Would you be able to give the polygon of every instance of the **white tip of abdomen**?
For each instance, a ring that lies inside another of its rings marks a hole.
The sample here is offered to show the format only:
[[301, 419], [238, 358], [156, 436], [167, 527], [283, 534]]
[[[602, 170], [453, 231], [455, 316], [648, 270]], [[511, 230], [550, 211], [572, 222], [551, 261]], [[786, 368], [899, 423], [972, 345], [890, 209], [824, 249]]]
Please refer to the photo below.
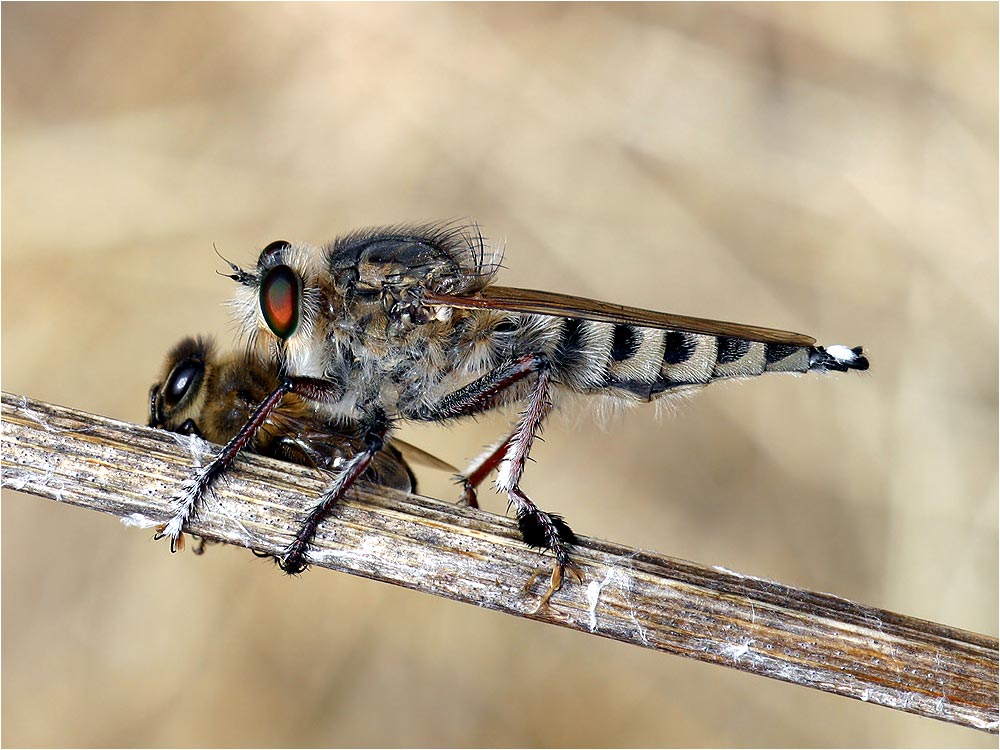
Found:
[[834, 345], [826, 347], [826, 352], [835, 359], [840, 362], [845, 364], [849, 364], [855, 361], [859, 355], [855, 353], [852, 349], [842, 345]]

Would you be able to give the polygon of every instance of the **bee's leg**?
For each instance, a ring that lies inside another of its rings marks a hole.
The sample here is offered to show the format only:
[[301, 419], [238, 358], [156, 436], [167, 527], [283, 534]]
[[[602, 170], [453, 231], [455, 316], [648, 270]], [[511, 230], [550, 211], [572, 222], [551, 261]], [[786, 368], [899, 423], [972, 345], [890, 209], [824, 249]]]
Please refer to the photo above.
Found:
[[554, 592], [561, 587], [564, 573], [568, 571], [581, 581], [582, 573], [571, 561], [570, 550], [577, 540], [569, 526], [559, 516], [540, 510], [520, 488], [519, 484], [532, 445], [551, 406], [549, 394], [551, 371], [548, 357], [543, 354], [529, 354], [504, 364], [443, 398], [438, 404], [404, 415], [408, 418], [433, 421], [478, 413], [503, 403], [506, 390], [533, 373], [537, 378], [528, 398], [528, 403], [515, 430], [505, 443], [505, 450], [499, 448], [486, 458], [499, 461], [498, 489], [507, 493], [510, 502], [515, 508], [522, 537], [528, 545], [550, 549], [557, 558], [550, 585], [539, 606], [544, 606]]
[[336, 383], [319, 379], [289, 376], [282, 379], [281, 383], [253, 412], [246, 423], [212, 460], [198, 470], [192, 478], [186, 482], [178, 496], [179, 508], [171, 519], [157, 529], [154, 539], [170, 538], [171, 552], [183, 547], [183, 528], [197, 512], [200, 499], [225, 472], [242, 450], [250, 443], [257, 431], [288, 393], [295, 393], [315, 401], [334, 401], [344, 392]]
[[463, 490], [460, 502], [471, 507], [478, 508], [477, 489], [493, 470], [497, 468], [506, 454], [510, 442], [514, 436], [513, 432], [502, 440], [492, 445], [471, 463], [463, 474], [455, 475], [456, 482], [462, 486]]
[[301, 573], [307, 566], [304, 557], [308, 545], [314, 535], [319, 524], [336, 502], [342, 498], [346, 492], [368, 469], [378, 451], [384, 447], [387, 434], [392, 429], [392, 423], [380, 409], [362, 422], [365, 448], [346, 462], [329, 487], [325, 490], [317, 504], [313, 507], [292, 543], [287, 547], [278, 561], [280, 568], [291, 575]]
[[204, 554], [206, 545], [211, 541], [203, 537], [195, 537], [191, 537], [197, 540], [195, 545], [192, 550], [196, 555], [200, 555]]

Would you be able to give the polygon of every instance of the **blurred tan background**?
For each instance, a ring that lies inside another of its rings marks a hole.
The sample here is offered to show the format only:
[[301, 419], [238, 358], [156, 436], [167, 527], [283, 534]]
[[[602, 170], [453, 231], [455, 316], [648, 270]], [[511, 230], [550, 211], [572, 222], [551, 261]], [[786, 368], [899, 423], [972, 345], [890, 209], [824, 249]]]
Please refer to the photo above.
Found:
[[[638, 409], [603, 430], [575, 413], [553, 420], [526, 476], [526, 489], [547, 509], [565, 514], [578, 532], [817, 590], [974, 631], [997, 634], [997, 5], [787, 5], [3, 5], [2, 388], [106, 415], [144, 423], [147, 393], [166, 350], [187, 333], [233, 337], [223, 304], [233, 287], [212, 248], [245, 265], [276, 237], [320, 243], [359, 225], [471, 216], [508, 247], [503, 282], [591, 296], [638, 306], [804, 331], [826, 343], [865, 344], [874, 366], [862, 377], [767, 378], [709, 389], [662, 418]], [[5, 491], [3, 501], [3, 745], [8, 746], [400, 746], [995, 746], [996, 738], [824, 694], [318, 570], [293, 580], [241, 549], [214, 547], [203, 558], [178, 553], [111, 518]], [[459, 465], [500, 434], [506, 422], [488, 418], [459, 428], [406, 430], [408, 439]], [[424, 492], [452, 498], [448, 478], [422, 471]], [[505, 501], [487, 492], [484, 507], [503, 513]]]

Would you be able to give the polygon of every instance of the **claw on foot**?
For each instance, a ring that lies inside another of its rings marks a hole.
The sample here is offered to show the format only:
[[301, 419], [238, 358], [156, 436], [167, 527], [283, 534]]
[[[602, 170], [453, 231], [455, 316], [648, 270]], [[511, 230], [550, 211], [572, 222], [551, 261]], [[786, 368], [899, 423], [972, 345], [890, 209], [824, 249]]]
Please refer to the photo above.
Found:
[[168, 524], [161, 524], [155, 528], [154, 540], [158, 541], [170, 535], [170, 548], [172, 553], [179, 551], [185, 550], [185, 539], [182, 532], [175, 537], [167, 533]]
[[[537, 612], [549, 606], [549, 602], [553, 594], [560, 590], [564, 581], [564, 575], [569, 573], [578, 583], [582, 583], [584, 579], [583, 573], [578, 566], [571, 562], [561, 563], [557, 562], [553, 568], [548, 589], [533, 612]], [[529, 591], [534, 582], [543, 572], [543, 568], [538, 568], [529, 578], [524, 587], [525, 591]]]
[[280, 557], [276, 558], [279, 568], [284, 572], [290, 575], [296, 575], [300, 574], [306, 570], [308, 565], [304, 558], [306, 546], [298, 540], [296, 540], [286, 548], [284, 552]]
[[477, 493], [476, 488], [467, 482], [465, 482], [463, 486], [463, 490], [458, 502], [462, 505], [473, 508], [479, 508]]

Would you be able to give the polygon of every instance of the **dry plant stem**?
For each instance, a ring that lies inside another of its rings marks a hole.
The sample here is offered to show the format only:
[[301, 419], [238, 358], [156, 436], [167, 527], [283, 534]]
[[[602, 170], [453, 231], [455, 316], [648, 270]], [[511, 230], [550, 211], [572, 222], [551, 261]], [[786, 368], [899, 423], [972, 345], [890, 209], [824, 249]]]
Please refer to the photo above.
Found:
[[[524, 591], [524, 584], [539, 567], [553, 562], [524, 547], [513, 520], [466, 507], [365, 485], [339, 505], [321, 526], [307, 557], [314, 564], [561, 626], [749, 672], [993, 733], [998, 729], [998, 645], [996, 639], [857, 604], [843, 599], [584, 537], [574, 553], [586, 583], [567, 582], [547, 607], [536, 610], [541, 590]], [[193, 462], [218, 448], [197, 441], [4, 393], [2, 398], [3, 486], [112, 514], [149, 529], [171, 517], [171, 496], [191, 474]], [[190, 532], [272, 554], [282, 553], [323, 488], [323, 481], [314, 470], [254, 456], [241, 457], [189, 527]], [[169, 554], [165, 544], [150, 544], [150, 554]]]

